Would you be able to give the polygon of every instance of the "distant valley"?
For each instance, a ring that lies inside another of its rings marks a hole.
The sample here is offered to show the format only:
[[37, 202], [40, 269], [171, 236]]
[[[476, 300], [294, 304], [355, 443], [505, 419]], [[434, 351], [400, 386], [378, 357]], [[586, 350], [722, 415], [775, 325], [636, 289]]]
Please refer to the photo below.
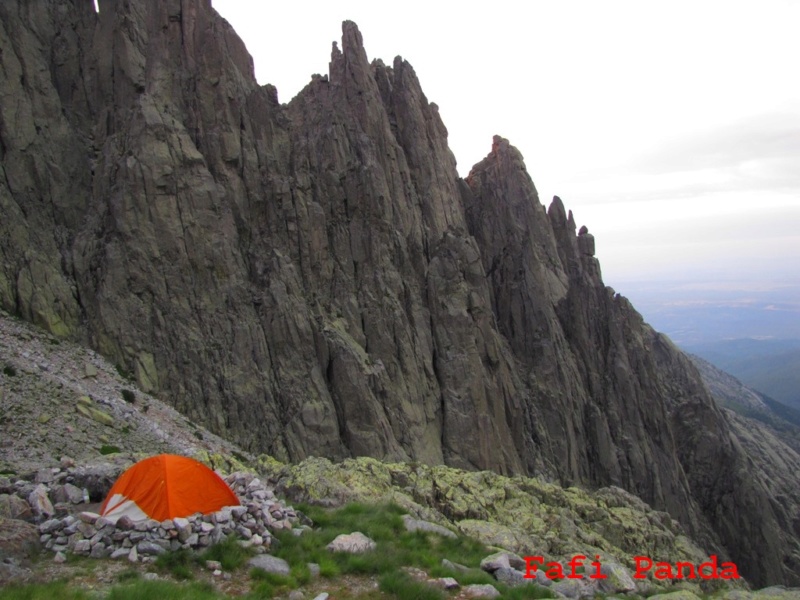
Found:
[[666, 282], [627, 282], [620, 284], [618, 291], [627, 295], [648, 322], [657, 330], [665, 333], [682, 349], [704, 359], [775, 401], [800, 409], [800, 285], [777, 282], [710, 282], [670, 281]]

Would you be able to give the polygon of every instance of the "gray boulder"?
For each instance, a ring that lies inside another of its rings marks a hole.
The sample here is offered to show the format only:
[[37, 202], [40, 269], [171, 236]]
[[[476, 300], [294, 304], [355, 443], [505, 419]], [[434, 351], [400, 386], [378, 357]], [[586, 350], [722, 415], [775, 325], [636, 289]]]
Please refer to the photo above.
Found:
[[273, 574], [288, 576], [290, 573], [290, 566], [285, 560], [268, 554], [262, 554], [252, 558], [248, 561], [248, 565], [252, 568], [258, 568]]

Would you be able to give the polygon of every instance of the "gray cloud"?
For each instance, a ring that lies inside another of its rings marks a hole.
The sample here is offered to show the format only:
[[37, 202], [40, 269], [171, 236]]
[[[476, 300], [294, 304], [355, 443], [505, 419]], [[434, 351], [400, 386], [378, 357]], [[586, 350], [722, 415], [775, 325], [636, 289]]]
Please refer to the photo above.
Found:
[[709, 169], [722, 169], [742, 171], [742, 167], [754, 161], [773, 164], [778, 167], [777, 181], [800, 183], [800, 171], [797, 167], [800, 160], [800, 113], [782, 112], [764, 114], [741, 119], [726, 126], [699, 130], [688, 136], [674, 139], [642, 154], [630, 167], [638, 171], [658, 174]]

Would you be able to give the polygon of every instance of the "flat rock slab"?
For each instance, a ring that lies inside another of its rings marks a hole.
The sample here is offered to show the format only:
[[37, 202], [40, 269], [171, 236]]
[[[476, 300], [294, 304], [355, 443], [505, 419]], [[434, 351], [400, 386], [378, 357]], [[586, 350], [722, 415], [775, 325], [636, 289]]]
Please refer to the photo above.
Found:
[[354, 532], [350, 534], [342, 534], [336, 537], [327, 547], [328, 550], [336, 552], [360, 553], [376, 549], [376, 543], [361, 532]]
[[598, 585], [599, 591], [606, 593], [621, 593], [632, 592], [636, 590], [636, 585], [628, 571], [625, 567], [617, 563], [602, 563], [600, 571], [607, 578], [598, 580]]
[[290, 566], [286, 561], [277, 557], [267, 554], [264, 554], [253, 557], [248, 561], [248, 565], [252, 568], [259, 568], [269, 573], [286, 576], [290, 575]]
[[403, 519], [406, 530], [410, 532], [417, 531], [436, 533], [445, 537], [456, 538], [457, 536], [454, 532], [442, 526], [423, 520], [415, 519], [408, 515], [403, 515]]
[[596, 587], [586, 583], [584, 579], [565, 579], [553, 583], [550, 587], [551, 591], [555, 592], [564, 596], [564, 597], [577, 600], [577, 599], [587, 597], [593, 597]]
[[490, 584], [472, 584], [464, 587], [463, 591], [467, 598], [495, 598], [500, 596], [500, 592], [495, 587]]

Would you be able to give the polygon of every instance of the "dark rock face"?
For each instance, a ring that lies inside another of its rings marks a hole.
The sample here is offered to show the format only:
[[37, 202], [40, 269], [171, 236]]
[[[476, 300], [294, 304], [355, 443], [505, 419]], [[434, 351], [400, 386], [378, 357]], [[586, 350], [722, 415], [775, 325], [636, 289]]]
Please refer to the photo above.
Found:
[[289, 105], [279, 105], [275, 88], [256, 84], [250, 55], [227, 23], [204, 0], [102, 2], [98, 16], [88, 0], [0, 2], [0, 162], [0, 306], [61, 335], [85, 341], [134, 375], [141, 388], [170, 400], [184, 413], [248, 448], [285, 458], [364, 455], [510, 473], [546, 473], [568, 483], [622, 486], [676, 517], [709, 548], [732, 557], [755, 583], [800, 583], [800, 566], [786, 496], [796, 493], [796, 477], [769, 488], [688, 361], [664, 338], [650, 329], [627, 301], [602, 284], [591, 233], [577, 229], [558, 198], [546, 212], [516, 150], [498, 136], [489, 156], [460, 181], [436, 105], [428, 102], [410, 65], [402, 60], [369, 63], [356, 25], [345, 22], [341, 50], [334, 44], [328, 77], [316, 77]]

